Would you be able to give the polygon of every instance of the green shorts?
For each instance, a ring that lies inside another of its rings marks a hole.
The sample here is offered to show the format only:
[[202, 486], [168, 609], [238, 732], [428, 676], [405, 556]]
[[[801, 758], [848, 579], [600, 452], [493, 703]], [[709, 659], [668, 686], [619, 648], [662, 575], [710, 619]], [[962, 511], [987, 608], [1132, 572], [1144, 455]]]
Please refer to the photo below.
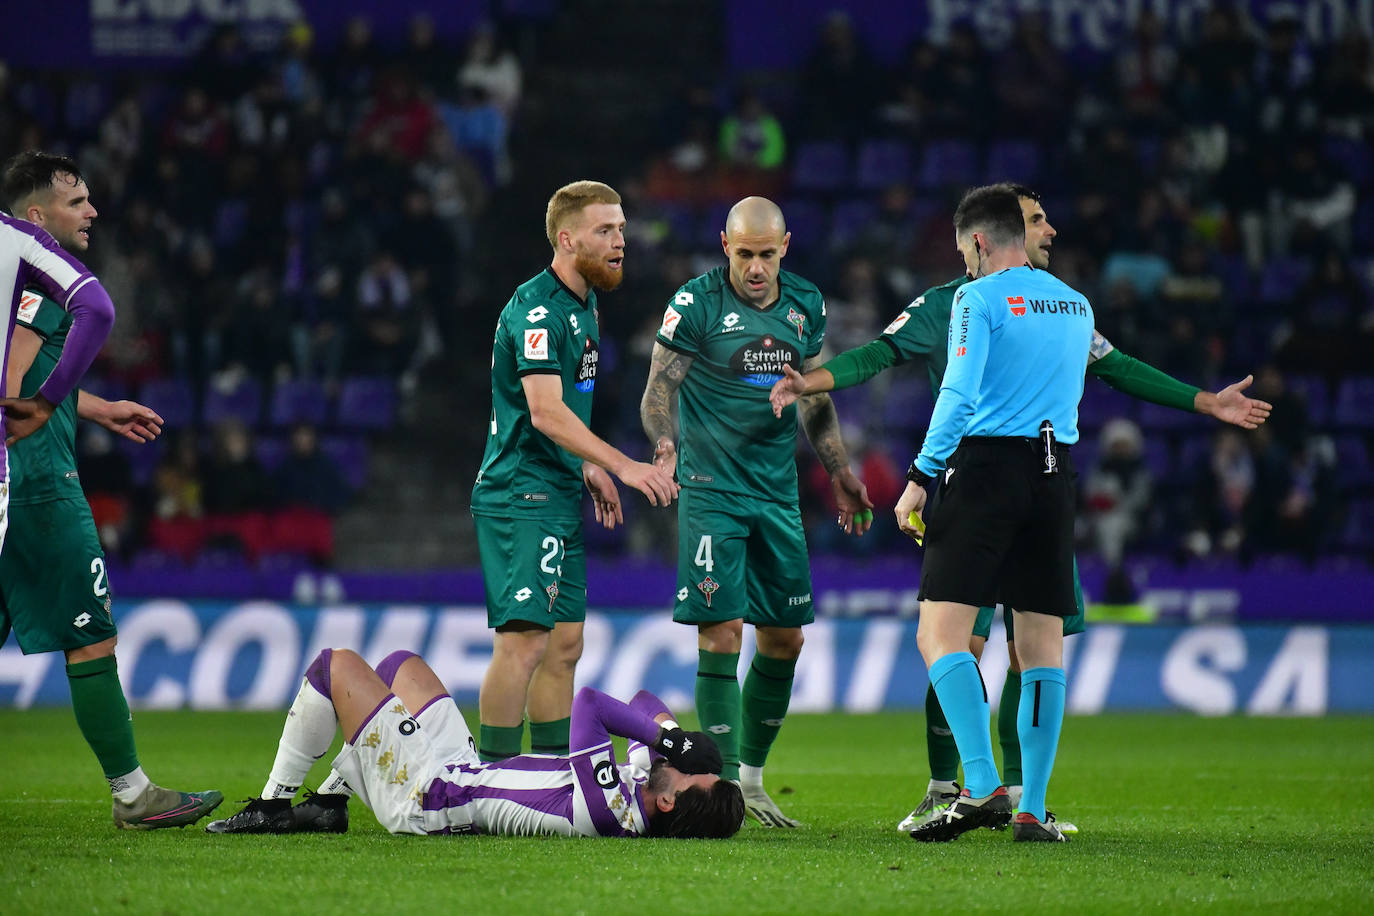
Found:
[[689, 625], [741, 619], [756, 626], [797, 627], [813, 622], [814, 616], [809, 562], [799, 508], [781, 503], [684, 487], [679, 496], [679, 558], [674, 620]]
[[[1063, 634], [1067, 636], [1085, 632], [1085, 611], [1084, 598], [1075, 557], [1074, 564], [1074, 582], [1076, 605], [1076, 613], [1063, 619]], [[980, 607], [972, 635], [986, 639], [990, 636], [991, 628], [996, 609], [992, 607]], [[1004, 613], [1004, 619], [1008, 642], [1015, 642], [1013, 614]]]
[[474, 514], [488, 616], [488, 627], [497, 628], [520, 620], [551, 629], [557, 622], [581, 622], [585, 620], [587, 576], [581, 518], [549, 519], [534, 517], [500, 517]]
[[11, 628], [24, 655], [74, 649], [92, 645], [116, 636], [117, 630], [110, 611], [111, 598], [102, 550], [87, 501], [75, 498], [9, 506], [8, 530], [0, 554], [0, 645], [5, 642]]

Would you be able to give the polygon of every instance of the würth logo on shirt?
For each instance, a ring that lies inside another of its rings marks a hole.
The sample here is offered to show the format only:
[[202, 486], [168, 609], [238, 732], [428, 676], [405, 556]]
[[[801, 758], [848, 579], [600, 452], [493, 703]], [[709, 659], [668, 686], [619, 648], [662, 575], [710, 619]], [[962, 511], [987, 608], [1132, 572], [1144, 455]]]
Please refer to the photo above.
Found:
[[1010, 307], [1012, 314], [1019, 317], [1024, 315], [1026, 311], [1025, 301], [1023, 296], [1018, 296], [1014, 297], [1007, 297], [1006, 301]]

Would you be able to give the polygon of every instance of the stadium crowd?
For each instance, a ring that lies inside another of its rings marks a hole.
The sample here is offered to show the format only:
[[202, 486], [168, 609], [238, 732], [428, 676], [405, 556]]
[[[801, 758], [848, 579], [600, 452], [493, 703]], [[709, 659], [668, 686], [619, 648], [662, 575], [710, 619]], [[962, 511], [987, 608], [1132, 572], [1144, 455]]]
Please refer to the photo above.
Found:
[[[1254, 372], [1254, 394], [1276, 405], [1271, 423], [1249, 434], [1131, 401], [1090, 379], [1081, 408], [1082, 546], [1114, 563], [1133, 550], [1187, 556], [1374, 555], [1374, 309], [1369, 298], [1374, 278], [1374, 57], [1369, 36], [1353, 29], [1328, 46], [1313, 46], [1293, 17], [1254, 22], [1227, 4], [1215, 4], [1186, 44], [1146, 10], [1114, 55], [1061, 54], [1036, 16], [1021, 17], [1009, 47], [990, 48], [971, 24], [957, 25], [941, 45], [918, 36], [894, 67], [881, 66], [844, 13], [830, 17], [810, 54], [785, 73], [722, 72], [716, 81], [643, 90], [663, 94], [659, 152], [648, 159], [618, 157], [609, 143], [602, 176], [625, 193], [632, 258], [617, 308], [635, 320], [602, 331], [611, 384], [598, 387], [598, 422], [611, 440], [645, 451], [636, 409], [662, 304], [685, 279], [717, 263], [724, 208], [747, 192], [780, 201], [794, 239], [786, 263], [827, 291], [833, 351], [869, 341], [916, 293], [957, 273], [949, 216], [963, 188], [1009, 178], [1038, 188], [1055, 229], [1052, 270], [1096, 303], [1098, 328], [1119, 348], [1209, 391]], [[338, 47], [319, 47], [303, 22], [265, 59], [247, 54], [233, 26], [221, 29], [180, 77], [9, 71], [0, 76], [0, 153], [47, 147], [77, 156], [101, 211], [90, 256], [120, 308], [93, 389], [108, 396], [134, 394], [168, 416], [169, 442], [143, 454], [88, 433], [82, 474], [111, 548], [125, 553], [149, 545], [182, 554], [227, 540], [248, 554], [330, 556], [327, 520], [365, 479], [369, 432], [389, 429], [442, 353], [463, 349], [464, 329], [486, 329], [500, 306], [482, 278], [478, 238], [503, 226], [497, 201], [513, 181], [537, 181], [511, 152], [540, 59], [513, 51], [489, 25], [451, 47], [419, 18], [400, 49], [382, 48], [358, 19]], [[877, 505], [892, 504], [933, 407], [920, 370], [835, 396], [860, 473]], [[903, 549], [890, 525], [855, 543], [834, 536], [826, 477], [804, 448], [799, 453], [810, 540], [818, 551]], [[269, 518], [289, 500], [325, 517], [316, 541], [275, 544]], [[591, 549], [653, 551], [642, 512], [629, 533], [597, 534]], [[483, 388], [484, 360], [460, 369], [472, 389]], [[483, 423], [485, 404], [459, 405], [461, 422]]]

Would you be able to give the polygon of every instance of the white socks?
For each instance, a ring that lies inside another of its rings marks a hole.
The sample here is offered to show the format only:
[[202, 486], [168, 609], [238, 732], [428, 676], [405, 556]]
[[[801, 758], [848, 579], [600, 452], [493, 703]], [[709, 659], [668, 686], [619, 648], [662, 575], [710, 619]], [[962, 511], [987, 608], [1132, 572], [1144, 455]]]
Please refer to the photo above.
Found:
[[337, 717], [331, 699], [325, 696], [307, 679], [303, 679], [301, 687], [289, 710], [270, 775], [261, 795], [262, 798], [291, 798], [299, 791], [301, 784], [315, 762], [328, 751], [337, 727]]
[[742, 792], [747, 796], [752, 792], [757, 793], [763, 792], [763, 767], [756, 767], [741, 763], [739, 781]]
[[107, 778], [113, 797], [124, 804], [132, 804], [145, 789], [151, 784], [141, 766], [122, 776], [111, 779]]

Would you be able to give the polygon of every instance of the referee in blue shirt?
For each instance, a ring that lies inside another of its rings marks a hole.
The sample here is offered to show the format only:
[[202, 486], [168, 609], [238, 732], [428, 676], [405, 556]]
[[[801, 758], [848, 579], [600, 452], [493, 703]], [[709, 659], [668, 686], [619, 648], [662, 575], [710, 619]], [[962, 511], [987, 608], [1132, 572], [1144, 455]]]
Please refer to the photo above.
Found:
[[1026, 262], [1023, 219], [1017, 195], [1000, 187], [980, 187], [966, 193], [955, 213], [956, 242], [972, 280], [959, 289], [954, 300], [948, 339], [948, 365], [924, 445], [908, 473], [909, 485], [895, 508], [899, 525], [908, 535], [919, 537], [908, 516], [919, 512], [926, 526], [918, 643], [964, 764], [966, 788], [946, 813], [911, 832], [915, 840], [948, 841], [975, 827], [1006, 825], [1013, 812], [993, 759], [987, 695], [969, 641], [978, 608], [1000, 602], [1013, 613], [1023, 670], [1017, 728], [1023, 751], [1023, 795], [1013, 825], [1014, 840], [1064, 840], [1045, 810], [1045, 794], [1058, 743], [1065, 698], [1062, 619], [1075, 613], [1072, 543], [1076, 476], [1067, 448], [1078, 440], [1077, 415], [1094, 324], [1092, 308], [1084, 295]]

